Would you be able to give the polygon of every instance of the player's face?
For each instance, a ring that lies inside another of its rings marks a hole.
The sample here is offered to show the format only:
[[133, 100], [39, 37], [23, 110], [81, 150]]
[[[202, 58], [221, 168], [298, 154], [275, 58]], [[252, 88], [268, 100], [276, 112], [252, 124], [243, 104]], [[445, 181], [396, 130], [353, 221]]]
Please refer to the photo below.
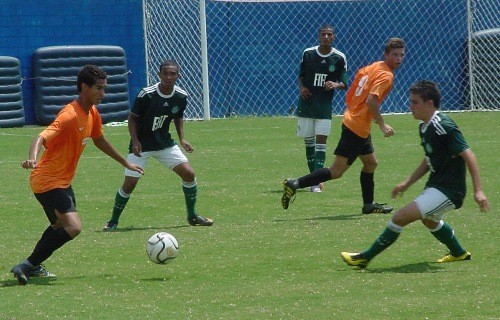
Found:
[[434, 112], [432, 100], [426, 101], [424, 101], [420, 95], [416, 94], [410, 93], [410, 110], [412, 113], [414, 118], [418, 120], [421, 120], [425, 122], [428, 121]]
[[335, 37], [335, 35], [332, 29], [322, 29], [319, 33], [318, 38], [319, 36], [319, 40], [320, 46], [326, 46], [330, 47], [332, 44]]
[[179, 76], [178, 68], [175, 66], [163, 66], [159, 74], [160, 80], [163, 86], [170, 89], [174, 86]]
[[391, 49], [390, 52], [384, 54], [386, 64], [393, 70], [398, 69], [402, 63], [404, 59], [405, 55], [405, 49], [403, 48], [394, 48], [396, 49]]
[[105, 79], [97, 79], [96, 83], [92, 86], [90, 87], [85, 84], [82, 84], [82, 92], [86, 97], [93, 105], [97, 105], [101, 102], [105, 95], [105, 89], [107, 85], [107, 80]]

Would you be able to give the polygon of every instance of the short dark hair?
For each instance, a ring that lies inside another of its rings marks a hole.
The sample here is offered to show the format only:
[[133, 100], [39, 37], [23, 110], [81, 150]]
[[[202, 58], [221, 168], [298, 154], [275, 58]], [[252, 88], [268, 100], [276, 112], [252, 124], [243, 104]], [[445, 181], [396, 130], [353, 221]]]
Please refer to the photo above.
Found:
[[405, 43], [403, 39], [399, 38], [389, 38], [385, 45], [384, 52], [385, 53], [389, 53], [391, 50], [396, 49], [405, 48]]
[[335, 35], [335, 30], [333, 26], [329, 24], [323, 24], [323, 26], [322, 24], [318, 30], [318, 33], [321, 33], [321, 31], [327, 29], [331, 29]]
[[417, 95], [421, 97], [423, 101], [427, 101], [432, 100], [435, 108], [439, 110], [440, 106], [441, 94], [437, 84], [435, 82], [427, 80], [421, 80], [411, 85], [409, 89], [410, 93]]
[[94, 65], [85, 65], [79, 72], [77, 78], [77, 87], [79, 94], [82, 90], [82, 83], [86, 84], [87, 86], [92, 87], [96, 83], [98, 79], [106, 79], [107, 75], [105, 71]]
[[161, 69], [164, 67], [173, 66], [177, 67], [177, 68], [179, 72], [180, 67], [178, 63], [174, 60], [165, 60], [160, 64], [159, 68], [159, 72], [161, 72]]

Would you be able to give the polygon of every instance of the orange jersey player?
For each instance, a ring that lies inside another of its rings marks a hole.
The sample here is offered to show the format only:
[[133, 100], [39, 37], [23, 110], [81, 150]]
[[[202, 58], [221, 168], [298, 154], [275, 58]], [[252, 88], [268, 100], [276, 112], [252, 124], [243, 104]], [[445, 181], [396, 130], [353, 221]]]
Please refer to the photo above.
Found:
[[378, 163], [375, 154], [370, 132], [372, 119], [378, 124], [385, 137], [394, 136], [394, 129], [385, 123], [380, 111], [381, 104], [392, 88], [394, 77], [393, 71], [400, 67], [403, 61], [405, 53], [405, 44], [403, 40], [398, 38], [390, 38], [386, 44], [384, 52], [384, 60], [373, 63], [358, 70], [346, 96], [346, 103], [347, 107], [343, 117], [341, 137], [334, 152], [335, 157], [334, 162], [329, 168], [321, 168], [309, 174], [296, 179], [285, 179], [284, 184], [284, 193], [281, 198], [282, 208], [287, 209], [297, 189], [317, 185], [329, 180], [338, 179], [347, 171], [358, 157], [363, 164], [360, 174], [360, 179], [363, 204], [361, 212], [364, 214], [381, 213], [385, 214], [391, 212], [393, 208], [382, 203], [374, 203], [374, 173]]
[[[49, 276], [55, 276], [43, 267], [41, 263], [48, 259], [55, 251], [80, 234], [82, 227], [81, 221], [76, 209], [76, 200], [71, 184], [76, 172], [77, 164], [86, 145], [90, 140], [103, 152], [130, 170], [143, 174], [142, 168], [127, 161], [118, 152], [104, 137], [102, 127], [102, 120], [96, 108], [104, 96], [107, 83], [107, 76], [104, 71], [94, 65], [87, 65], [80, 70], [77, 77], [78, 98], [64, 107], [49, 126], [33, 139], [29, 151], [28, 160], [23, 161], [21, 165], [26, 169], [31, 169], [30, 184], [36, 198], [42, 206], [50, 224], [43, 233], [29, 257], [22, 262], [14, 266], [11, 271], [21, 285], [25, 285], [30, 277]], [[45, 149], [39, 161], [38, 155], [42, 149]]]

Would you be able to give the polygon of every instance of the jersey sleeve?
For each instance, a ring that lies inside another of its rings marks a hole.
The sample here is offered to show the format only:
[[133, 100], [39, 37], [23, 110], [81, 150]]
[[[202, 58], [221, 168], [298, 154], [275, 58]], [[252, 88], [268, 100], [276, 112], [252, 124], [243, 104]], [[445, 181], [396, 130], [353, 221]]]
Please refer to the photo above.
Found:
[[176, 117], [178, 118], [182, 118], [184, 117], [184, 113], [187, 108], [187, 96], [186, 96], [182, 98], [180, 105], [180, 110]]
[[145, 111], [145, 107], [147, 104], [148, 95], [147, 94], [144, 90], [145, 89], [141, 89], [137, 96], [131, 109], [130, 112], [135, 115], [141, 118]]
[[67, 111], [63, 110], [63, 111], [59, 113], [54, 121], [42, 131], [39, 135], [43, 137], [46, 143], [59, 135], [60, 133], [65, 131], [76, 117], [75, 115]]
[[93, 125], [91, 134], [91, 138], [96, 138], [100, 137], [104, 134], [103, 132], [102, 123], [102, 119], [98, 111], [94, 105], [91, 110], [93, 117]]
[[336, 68], [341, 71], [340, 72], [339, 77], [339, 81], [343, 83], [347, 86], [348, 82], [347, 69], [347, 63], [344, 58], [337, 60], [337, 64]]
[[385, 97], [392, 87], [394, 78], [393, 75], [387, 72], [380, 72], [376, 77], [373, 82], [373, 84], [370, 89], [370, 94], [376, 95], [377, 96], [379, 100], [381, 100]]
[[469, 148], [467, 143], [460, 130], [456, 124], [452, 122], [446, 123], [440, 123], [447, 132], [446, 137], [449, 149], [452, 155], [457, 156], [461, 153]]
[[299, 70], [298, 77], [301, 78], [299, 77], [304, 77], [305, 71], [304, 60], [305, 62], [305, 50], [302, 54], [301, 59], [299, 66]]

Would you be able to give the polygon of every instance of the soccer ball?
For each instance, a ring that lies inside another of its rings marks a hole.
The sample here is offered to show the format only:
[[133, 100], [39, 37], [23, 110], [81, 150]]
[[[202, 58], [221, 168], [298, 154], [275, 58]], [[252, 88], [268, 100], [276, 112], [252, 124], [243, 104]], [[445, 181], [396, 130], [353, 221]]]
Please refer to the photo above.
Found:
[[164, 232], [159, 232], [150, 237], [146, 245], [146, 251], [149, 258], [152, 262], [159, 264], [166, 264], [172, 261], [178, 254], [178, 250], [179, 248], [178, 243], [174, 236], [168, 233]]

